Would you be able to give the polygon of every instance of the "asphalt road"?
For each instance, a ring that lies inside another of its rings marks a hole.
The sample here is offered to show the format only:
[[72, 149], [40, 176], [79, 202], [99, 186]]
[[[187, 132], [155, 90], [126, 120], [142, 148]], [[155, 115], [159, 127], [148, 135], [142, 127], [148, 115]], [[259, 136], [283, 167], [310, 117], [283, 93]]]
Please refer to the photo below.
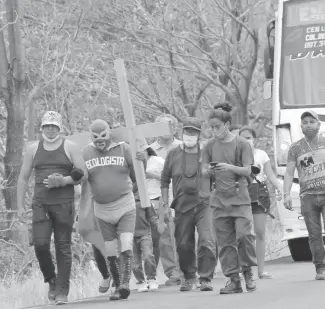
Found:
[[[325, 308], [325, 281], [314, 281], [315, 274], [314, 267], [311, 263], [296, 263], [292, 262], [291, 258], [284, 258], [268, 264], [267, 270], [271, 272], [275, 278], [270, 280], [257, 280], [258, 290], [252, 293], [245, 292], [241, 294], [229, 295], [222, 295], [218, 294], [219, 289], [224, 285], [225, 279], [220, 277], [213, 280], [213, 284], [216, 290], [212, 292], [201, 292], [197, 290], [190, 292], [179, 292], [178, 287], [166, 287], [162, 285], [158, 291], [144, 293], [132, 292], [128, 300], [113, 302], [108, 300], [108, 296], [103, 296], [79, 301], [67, 304], [63, 308], [72, 309], [105, 309], [110, 308], [115, 309], [154, 309], [165, 309], [169, 308], [186, 309], [210, 308], [217, 309], [229, 309], [233, 308], [240, 309], [302, 309]], [[45, 306], [40, 307], [33, 307], [29, 309], [51, 308], [54, 308], [54, 306]]]

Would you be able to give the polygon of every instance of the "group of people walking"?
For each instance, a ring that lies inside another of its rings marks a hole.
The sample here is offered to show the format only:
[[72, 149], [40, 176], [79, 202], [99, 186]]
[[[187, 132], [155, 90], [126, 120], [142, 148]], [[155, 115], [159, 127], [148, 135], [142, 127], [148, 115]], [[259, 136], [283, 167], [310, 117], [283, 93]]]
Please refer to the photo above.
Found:
[[[256, 291], [256, 283], [251, 267], [258, 266], [258, 278], [271, 279], [271, 274], [264, 271], [266, 218], [271, 205], [267, 185], [267, 179], [276, 188], [277, 198], [282, 199], [282, 189], [272, 170], [270, 160], [265, 152], [254, 147], [256, 132], [251, 127], [231, 128], [231, 106], [227, 103], [216, 105], [209, 115], [209, 124], [214, 136], [206, 142], [201, 142], [202, 127], [200, 119], [190, 118], [184, 123], [181, 140], [174, 138], [178, 122], [172, 115], [161, 115], [156, 121], [171, 123], [173, 134], [159, 137], [153, 144], [144, 146], [137, 154], [137, 159], [142, 161], [146, 172], [148, 192], [152, 207], [142, 208], [138, 193], [130, 147], [126, 142], [113, 142], [108, 122], [100, 119], [95, 120], [90, 127], [92, 142], [80, 151], [77, 145], [61, 137], [62, 117], [56, 112], [46, 112], [42, 120], [42, 140], [28, 145], [18, 183], [18, 216], [22, 213], [30, 173], [35, 169], [35, 187], [32, 205], [33, 213], [33, 240], [36, 254], [45, 282], [49, 283], [49, 299], [57, 304], [67, 303], [71, 265], [71, 236], [75, 216], [74, 201], [74, 186], [81, 184], [80, 211], [91, 204], [98, 228], [104, 240], [104, 249], [93, 246], [95, 259], [103, 278], [99, 288], [101, 293], [109, 290], [111, 278], [114, 288], [110, 300], [128, 299], [130, 292], [129, 285], [132, 271], [138, 283], [140, 292], [159, 289], [156, 278], [159, 259], [167, 277], [166, 285], [180, 285], [180, 291], [190, 291], [194, 288], [198, 273], [201, 291], [213, 291], [211, 282], [219, 258], [223, 274], [230, 279], [220, 291], [221, 295], [243, 292], [240, 274], [243, 273], [246, 291]], [[314, 240], [312, 250], [318, 273], [322, 271], [324, 263], [324, 254]], [[50, 243], [53, 230], [57, 261], [56, 274], [50, 251]], [[289, 193], [285, 192], [286, 208], [290, 204]], [[76, 168], [81, 177], [75, 177]], [[290, 189], [290, 181], [285, 185]]]

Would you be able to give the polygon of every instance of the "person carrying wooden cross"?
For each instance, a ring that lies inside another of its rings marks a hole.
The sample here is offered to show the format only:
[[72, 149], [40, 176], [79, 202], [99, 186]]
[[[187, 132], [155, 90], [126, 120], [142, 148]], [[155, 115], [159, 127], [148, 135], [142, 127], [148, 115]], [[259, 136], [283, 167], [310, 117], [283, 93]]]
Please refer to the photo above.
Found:
[[[191, 291], [195, 284], [197, 268], [200, 277], [201, 291], [212, 291], [213, 289], [211, 282], [216, 264], [216, 247], [215, 234], [212, 227], [212, 212], [209, 205], [210, 185], [210, 178], [202, 179], [201, 166], [201, 153], [199, 143], [199, 138], [201, 131], [201, 121], [195, 118], [189, 118], [183, 128], [183, 143], [169, 151], [167, 155], [161, 177], [161, 194], [165, 209], [168, 210], [169, 205], [168, 191], [172, 179], [173, 196], [173, 200], [169, 208], [175, 209], [175, 236], [180, 268], [184, 275], [185, 280], [181, 284], [180, 291]], [[196, 266], [195, 235], [195, 226], [197, 229], [199, 238], [197, 251], [198, 267]]]
[[108, 257], [110, 270], [116, 289], [109, 299], [113, 300], [127, 299], [130, 294], [129, 284], [132, 270], [133, 246], [133, 239], [135, 227], [136, 213], [135, 199], [133, 193], [133, 185], [136, 181], [131, 153], [130, 146], [124, 142], [113, 142], [111, 139], [110, 128], [107, 122], [98, 118], [90, 125], [91, 137], [93, 142], [83, 148], [83, 154], [89, 176], [88, 180], [82, 183], [82, 188], [80, 204], [80, 212], [89, 205], [91, 195], [94, 201], [94, 214], [98, 223], [99, 229], [104, 239], [106, 253]]

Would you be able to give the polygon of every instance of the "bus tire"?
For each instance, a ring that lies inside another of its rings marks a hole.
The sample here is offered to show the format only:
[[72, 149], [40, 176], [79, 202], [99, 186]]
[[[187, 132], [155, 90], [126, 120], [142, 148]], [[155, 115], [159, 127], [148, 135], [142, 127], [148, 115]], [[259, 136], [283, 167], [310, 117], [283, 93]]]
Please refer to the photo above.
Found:
[[290, 252], [292, 257], [295, 262], [306, 261], [311, 261], [312, 259], [312, 255], [310, 250], [308, 238], [297, 238], [299, 239], [294, 239], [288, 240], [288, 244]]

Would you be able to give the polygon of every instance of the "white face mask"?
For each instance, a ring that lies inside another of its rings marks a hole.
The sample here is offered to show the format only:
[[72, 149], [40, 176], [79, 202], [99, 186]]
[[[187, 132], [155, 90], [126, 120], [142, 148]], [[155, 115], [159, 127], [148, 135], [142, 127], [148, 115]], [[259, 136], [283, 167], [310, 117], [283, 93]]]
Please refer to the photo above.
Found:
[[198, 140], [198, 136], [192, 136], [184, 134], [183, 135], [183, 140], [184, 144], [186, 147], [191, 148], [197, 145]]

